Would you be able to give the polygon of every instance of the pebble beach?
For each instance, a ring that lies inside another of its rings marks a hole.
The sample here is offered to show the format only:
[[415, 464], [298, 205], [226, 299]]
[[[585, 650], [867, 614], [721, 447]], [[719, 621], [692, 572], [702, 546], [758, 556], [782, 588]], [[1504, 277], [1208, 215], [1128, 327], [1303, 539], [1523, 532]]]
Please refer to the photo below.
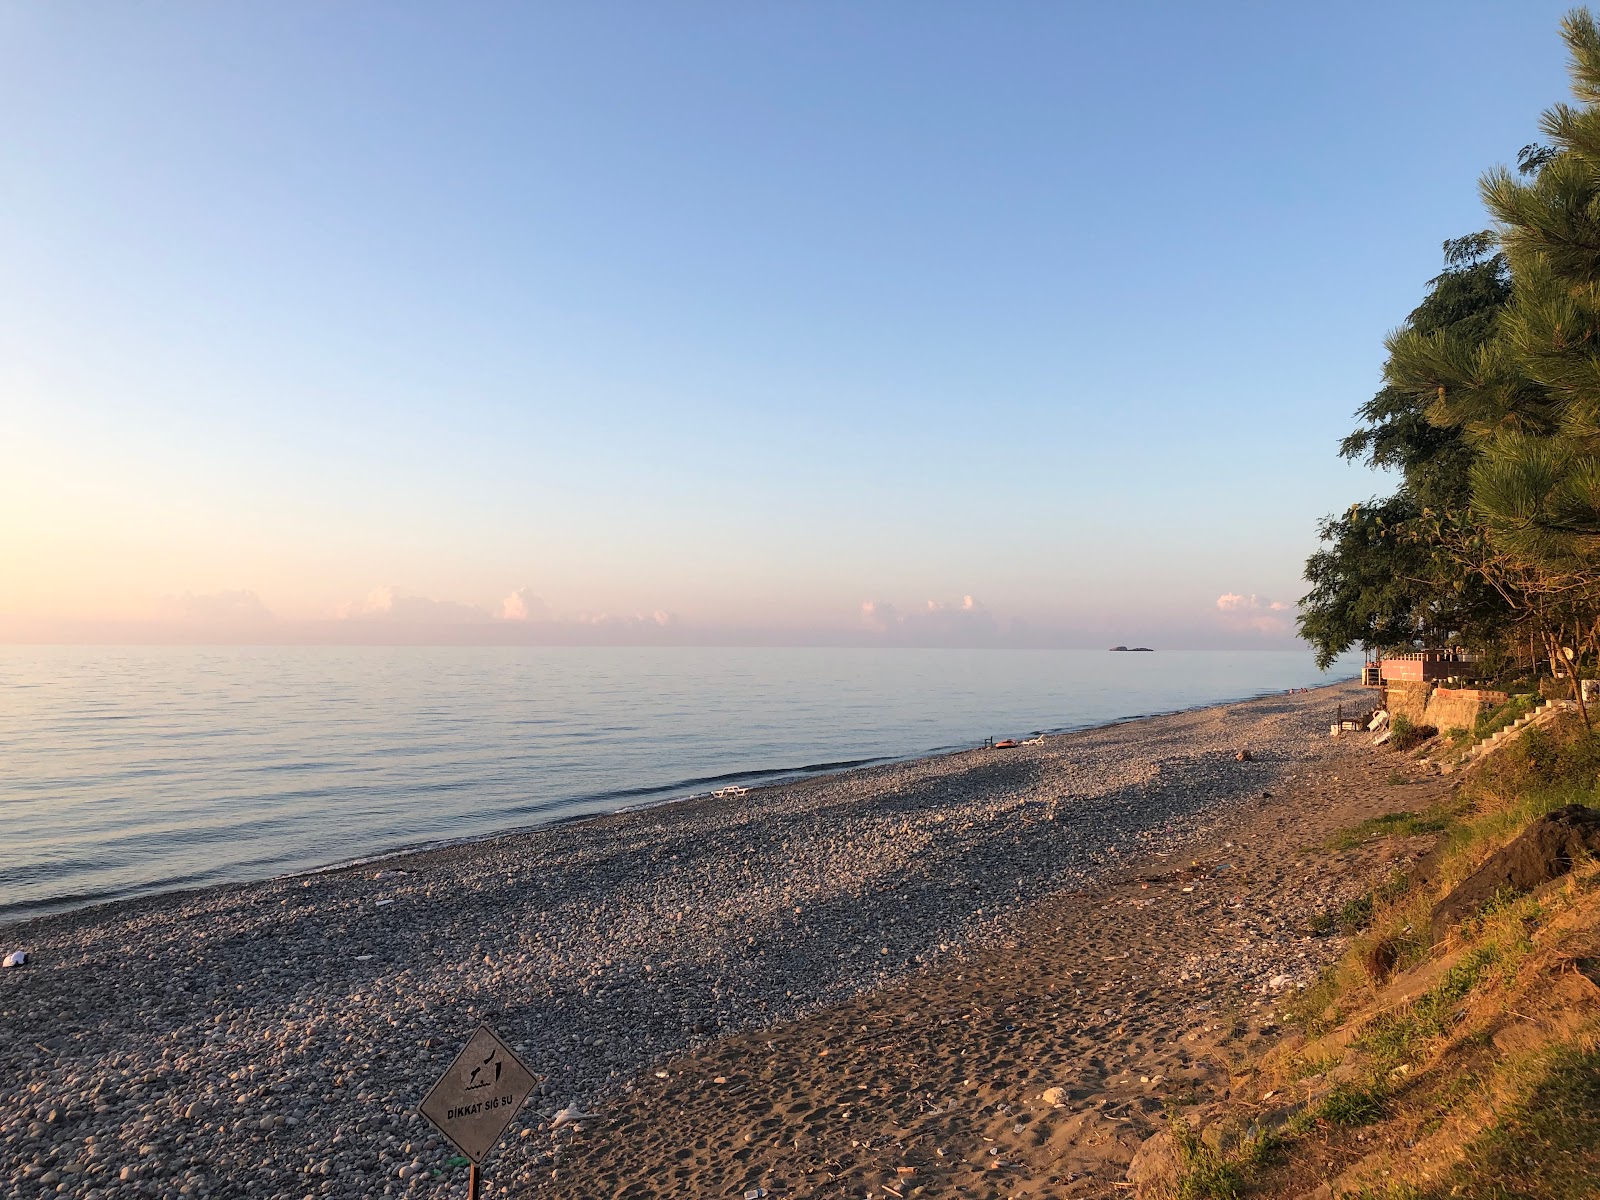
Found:
[[[20, 1197], [356, 1197], [465, 1195], [464, 1170], [414, 1106], [480, 1021], [493, 1026], [541, 1081], [486, 1168], [486, 1195], [1108, 1195], [1154, 1111], [1149, 1078], [1189, 1070], [1194, 1087], [1223, 1086], [1195, 1043], [1175, 1057], [1196, 1020], [1219, 1038], [1270, 1032], [1270, 998], [1308, 980], [1340, 950], [1339, 938], [1305, 935], [1307, 916], [1358, 891], [1386, 862], [1306, 857], [1319, 829], [1386, 809], [1384, 773], [1364, 739], [1329, 739], [1330, 713], [1365, 697], [1359, 686], [1338, 685], [1049, 737], [1014, 749], [966, 751], [584, 821], [305, 875], [111, 904], [0, 927], [3, 948], [27, 950], [29, 966], [0, 973], [0, 1174]], [[1068, 984], [1107, 1003], [1038, 1004], [1055, 1022], [1008, 1018], [976, 1038], [951, 1013]], [[910, 1108], [871, 1116], [865, 1098], [842, 1102], [829, 1071], [858, 1054], [873, 1070], [849, 1087], [938, 1110], [941, 1131], [910, 1142]], [[1049, 1135], [1013, 1119], [1051, 1073], [1061, 1076]], [[956, 1101], [973, 1140], [1016, 1126], [1017, 1150], [989, 1155], [968, 1172]], [[858, 1025], [921, 1040], [900, 1066], [891, 1033], [850, 1034]], [[1185, 925], [1164, 902], [1219, 905]], [[1130, 981], [1135, 943], [1150, 963]], [[918, 1019], [935, 996], [949, 1011]]]

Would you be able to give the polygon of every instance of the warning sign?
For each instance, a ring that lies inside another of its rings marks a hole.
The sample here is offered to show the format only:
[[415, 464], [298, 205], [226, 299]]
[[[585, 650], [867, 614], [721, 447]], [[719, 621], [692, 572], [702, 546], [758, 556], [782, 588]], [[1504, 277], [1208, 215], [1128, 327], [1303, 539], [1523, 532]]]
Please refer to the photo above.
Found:
[[421, 1102], [418, 1111], [474, 1164], [481, 1163], [534, 1088], [536, 1079], [513, 1053], [487, 1026], [480, 1025], [450, 1066]]

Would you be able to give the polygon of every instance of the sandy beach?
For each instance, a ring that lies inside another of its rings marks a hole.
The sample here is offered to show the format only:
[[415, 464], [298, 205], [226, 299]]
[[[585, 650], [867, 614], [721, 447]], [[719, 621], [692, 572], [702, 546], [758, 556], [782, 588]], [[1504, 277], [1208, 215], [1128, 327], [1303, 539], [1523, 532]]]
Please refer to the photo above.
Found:
[[[1422, 807], [1446, 782], [1394, 777], [1398, 759], [1326, 734], [1333, 707], [1365, 696], [1346, 684], [1051, 737], [1016, 749], [953, 754], [523, 833], [314, 875], [129, 901], [4, 927], [0, 942], [31, 952], [32, 965], [0, 974], [4, 1080], [0, 1101], [0, 1172], [24, 1197], [465, 1195], [464, 1170], [413, 1107], [479, 1021], [491, 1023], [543, 1081], [486, 1169], [487, 1194], [571, 1196], [1111, 1195], [1163, 1103], [1203, 1104], [1231, 1087], [1229, 1061], [1273, 1034], [1275, 1002], [1339, 953], [1341, 938], [1312, 933], [1310, 919], [1367, 888], [1407, 846], [1334, 852], [1318, 848], [1329, 833], [1381, 812]], [[552, 1127], [569, 1103], [594, 1117]]]

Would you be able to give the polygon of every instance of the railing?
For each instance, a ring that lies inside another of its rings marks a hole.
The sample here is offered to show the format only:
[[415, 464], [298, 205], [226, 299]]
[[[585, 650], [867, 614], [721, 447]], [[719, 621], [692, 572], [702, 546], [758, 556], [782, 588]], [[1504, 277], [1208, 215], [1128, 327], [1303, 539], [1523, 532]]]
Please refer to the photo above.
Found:
[[1384, 654], [1381, 661], [1415, 661], [1472, 664], [1481, 661], [1481, 656], [1473, 652], [1464, 650], [1424, 650], [1415, 652]]

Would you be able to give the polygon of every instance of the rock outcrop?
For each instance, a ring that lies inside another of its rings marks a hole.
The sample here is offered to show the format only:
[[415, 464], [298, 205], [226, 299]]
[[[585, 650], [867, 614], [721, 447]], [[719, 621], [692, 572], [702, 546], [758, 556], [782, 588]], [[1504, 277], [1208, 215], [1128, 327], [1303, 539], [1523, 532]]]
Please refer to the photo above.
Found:
[[1574, 859], [1585, 854], [1600, 855], [1600, 811], [1574, 803], [1534, 820], [1513, 840], [1490, 857], [1478, 870], [1458, 885], [1434, 907], [1431, 918], [1433, 938], [1438, 941], [1457, 923], [1477, 912], [1502, 889], [1524, 893], [1571, 871]]

